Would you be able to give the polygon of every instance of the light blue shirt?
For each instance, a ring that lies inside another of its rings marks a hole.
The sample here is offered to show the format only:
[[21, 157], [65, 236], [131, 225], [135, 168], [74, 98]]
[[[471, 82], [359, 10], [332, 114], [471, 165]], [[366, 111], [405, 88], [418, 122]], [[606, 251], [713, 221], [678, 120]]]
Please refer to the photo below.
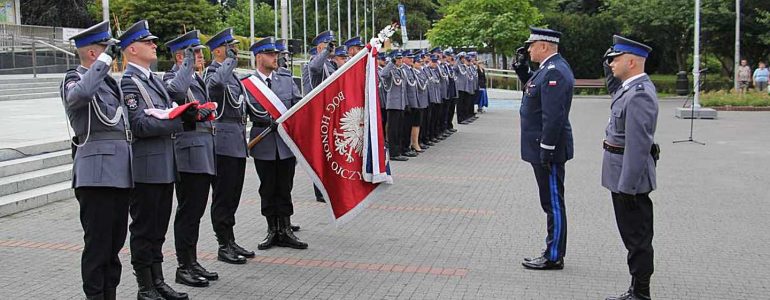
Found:
[[757, 68], [754, 72], [753, 76], [753, 80], [756, 82], [768, 82], [768, 78], [770, 77], [770, 70], [767, 69], [769, 68]]

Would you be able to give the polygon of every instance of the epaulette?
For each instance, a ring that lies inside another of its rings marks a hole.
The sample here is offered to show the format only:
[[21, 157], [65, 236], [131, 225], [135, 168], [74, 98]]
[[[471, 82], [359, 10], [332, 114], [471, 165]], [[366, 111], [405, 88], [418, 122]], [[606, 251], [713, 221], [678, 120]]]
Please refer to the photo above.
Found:
[[283, 72], [275, 72], [277, 76], [293, 77], [291, 73]]
[[252, 76], [252, 74], [243, 74], [245, 75], [238, 74], [237, 77], [239, 81], [241, 81]]
[[553, 63], [549, 63], [546, 68], [549, 69], [553, 69], [557, 67], [553, 64]]
[[645, 89], [643, 84], [641, 83], [637, 84], [637, 85], [635, 90], [638, 91], [643, 91]]

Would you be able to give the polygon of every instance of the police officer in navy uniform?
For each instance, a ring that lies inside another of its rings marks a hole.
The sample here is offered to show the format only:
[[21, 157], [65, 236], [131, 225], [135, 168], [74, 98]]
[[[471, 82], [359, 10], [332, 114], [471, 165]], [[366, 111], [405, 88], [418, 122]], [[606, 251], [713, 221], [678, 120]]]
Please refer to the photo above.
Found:
[[459, 52], [456, 57], [456, 63], [453, 63], [452, 68], [455, 75], [454, 79], [457, 92], [457, 102], [455, 106], [457, 117], [457, 123], [465, 125], [468, 124], [466, 112], [467, 103], [469, 100], [470, 94], [468, 90], [469, 85], [468, 80], [468, 70], [465, 63], [467, 52]]
[[380, 72], [387, 98], [385, 104], [387, 115], [386, 132], [387, 136], [388, 152], [392, 161], [408, 161], [407, 157], [402, 156], [402, 125], [404, 121], [404, 111], [406, 106], [404, 72], [402, 71], [403, 65], [403, 57], [401, 51], [396, 49], [391, 52], [390, 56], [391, 60]]
[[607, 85], [612, 97], [610, 116], [606, 130], [602, 168], [602, 185], [610, 191], [617, 223], [621, 238], [628, 252], [627, 261], [632, 278], [630, 288], [620, 296], [607, 298], [608, 300], [651, 299], [650, 290], [650, 278], [653, 273], [653, 206], [649, 195], [656, 187], [656, 165], [659, 149], [654, 140], [659, 109], [656, 89], [649, 77], [644, 71], [646, 59], [652, 49], [647, 45], [616, 35], [613, 38], [614, 44], [605, 56], [604, 66], [608, 81]]
[[[189, 272], [184, 268], [192, 268], [192, 264], [197, 264], [197, 260], [190, 259], [192, 253], [196, 253], [199, 236], [200, 220], [204, 213], [207, 205], [210, 187], [216, 175], [214, 124], [206, 119], [215, 112], [211, 109], [200, 108], [195, 120], [183, 120], [183, 132], [176, 133], [174, 140], [178, 177], [176, 184], [176, 194], [178, 202], [174, 225], [175, 245], [181, 276], [184, 280]], [[198, 67], [203, 67], [204, 60], [201, 49], [206, 47], [200, 44], [199, 31], [194, 30], [175, 38], [166, 44], [177, 62], [163, 77], [169, 95], [173, 101], [180, 105], [194, 101], [204, 104], [210, 101], [202, 78], [195, 72]]]
[[[130, 240], [131, 260], [139, 287], [137, 298], [142, 299], [161, 299], [166, 297], [186, 300], [187, 296], [176, 292], [163, 282], [162, 269], [163, 254], [162, 249], [170, 219], [176, 172], [172, 135], [182, 130], [182, 122], [178, 119], [161, 119], [145, 114], [144, 109], [170, 109], [173, 103], [162, 80], [150, 70], [150, 65], [157, 60], [155, 38], [149, 30], [147, 20], [141, 20], [128, 28], [120, 38], [121, 49], [128, 63], [121, 81], [124, 102], [127, 108], [134, 137], [133, 148], [133, 164], [135, 187], [131, 194], [130, 212], [132, 220], [130, 227], [131, 235]], [[198, 111], [193, 108], [184, 113], [183, 118], [188, 119], [190, 115], [196, 115]], [[155, 286], [156, 278], [163, 284]]]
[[[258, 249], [263, 250], [276, 246], [300, 249], [306, 249], [308, 245], [295, 236], [291, 227], [290, 217], [294, 212], [291, 196], [295, 171], [296, 159], [293, 154], [277, 132], [277, 124], [259, 103], [250, 98], [251, 103], [250, 115], [253, 125], [250, 131], [250, 138], [254, 138], [265, 130], [271, 127], [272, 131], [268, 134], [250, 150], [260, 182], [259, 192], [261, 200], [261, 213], [267, 219], [268, 229], [267, 235], [263, 241], [259, 243]], [[267, 36], [251, 45], [250, 50], [254, 53], [257, 66], [255, 77], [267, 85], [283, 103], [287, 109], [297, 103], [302, 97], [290, 74], [276, 72], [278, 51], [275, 47], [275, 39]]]
[[446, 108], [445, 126], [449, 129], [446, 130], [451, 134], [457, 131], [454, 127], [453, 122], [456, 112], [456, 108], [459, 101], [459, 91], [457, 87], [457, 73], [455, 69], [456, 62], [453, 49], [449, 48], [444, 51], [445, 63], [446, 71], [448, 75], [448, 83], [447, 87], [448, 95], [448, 104]]
[[116, 288], [120, 282], [122, 267], [118, 254], [126, 241], [130, 188], [134, 187], [131, 165], [132, 152], [131, 135], [126, 109], [122, 103], [118, 83], [109, 75], [110, 65], [119, 52], [118, 41], [112, 38], [108, 20], [91, 27], [72, 37], [80, 57], [80, 64], [76, 69], [68, 70], [61, 86], [61, 96], [69, 122], [76, 135], [73, 139], [74, 158], [72, 186], [80, 206], [80, 220], [84, 233], [84, 243], [81, 260], [82, 287], [87, 299], [116, 299]]
[[336, 39], [332, 31], [325, 31], [320, 33], [312, 40], [312, 44], [316, 46], [317, 55], [312, 57], [308, 64], [308, 69], [310, 73], [312, 87], [318, 86], [336, 70], [336, 66], [329, 60], [329, 57], [334, 55], [335, 45]]
[[204, 81], [209, 92], [210, 100], [218, 103], [216, 125], [215, 147], [217, 172], [213, 185], [211, 212], [212, 224], [219, 247], [217, 259], [223, 262], [233, 264], [244, 264], [247, 258], [255, 257], [255, 253], [242, 247], [236, 243], [234, 235], [235, 215], [240, 202], [245, 173], [247, 152], [245, 131], [246, 117], [245, 92], [234, 70], [237, 65], [237, 46], [238, 42], [233, 36], [232, 28], [226, 28], [213, 36], [205, 43], [211, 52], [213, 60], [207, 68], [204, 75]]
[[532, 165], [538, 186], [541, 205], [547, 216], [547, 228], [546, 247], [541, 256], [533, 258], [525, 258], [522, 264], [527, 268], [539, 270], [560, 269], [564, 267], [563, 259], [566, 249], [567, 225], [564, 196], [565, 163], [573, 157], [573, 139], [569, 116], [573, 94], [574, 77], [569, 65], [558, 52], [558, 44], [561, 36], [560, 32], [547, 29], [531, 28], [531, 34], [526, 43], [532, 60], [540, 64], [539, 68], [529, 75], [520, 109], [521, 125], [521, 158]]
[[406, 102], [406, 106], [404, 112], [404, 121], [402, 124], [401, 143], [402, 151], [402, 155], [408, 157], [415, 157], [419, 154], [411, 148], [411, 143], [412, 143], [411, 139], [414, 126], [419, 126], [419, 121], [422, 113], [419, 110], [417, 89], [418, 83], [413, 67], [416, 52], [409, 50], [404, 50], [402, 71], [404, 80], [404, 97]]

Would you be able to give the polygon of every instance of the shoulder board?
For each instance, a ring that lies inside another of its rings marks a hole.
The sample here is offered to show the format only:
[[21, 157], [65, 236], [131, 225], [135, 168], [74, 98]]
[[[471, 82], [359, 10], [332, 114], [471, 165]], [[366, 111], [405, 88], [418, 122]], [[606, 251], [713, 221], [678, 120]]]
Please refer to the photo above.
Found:
[[237, 77], [239, 81], [250, 77], [253, 75], [251, 74], [246, 74], [244, 75], [238, 74]]
[[79, 80], [81, 76], [77, 71], [77, 69], [70, 69], [66, 71], [65, 80], [66, 81], [77, 79]]
[[549, 69], [553, 69], [557, 67], [553, 64], [553, 63], [549, 63], [546, 68]]
[[291, 73], [283, 72], [276, 72], [276, 75], [279, 76], [289, 77], [293, 77]]
[[643, 91], [645, 89], [643, 84], [642, 83], [638, 83], [640, 84], [637, 84], [635, 90], [638, 91]]

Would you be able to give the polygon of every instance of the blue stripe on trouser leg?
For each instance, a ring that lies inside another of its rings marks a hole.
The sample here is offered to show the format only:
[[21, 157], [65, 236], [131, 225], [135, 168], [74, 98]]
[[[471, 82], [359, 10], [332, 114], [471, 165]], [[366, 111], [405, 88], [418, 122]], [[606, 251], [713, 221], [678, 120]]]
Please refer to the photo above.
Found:
[[557, 181], [558, 181], [557, 174], [557, 167], [554, 163], [551, 167], [551, 173], [549, 176], [549, 183], [554, 226], [553, 239], [551, 245], [550, 257], [549, 260], [556, 261], [559, 256], [559, 244], [561, 240], [562, 223], [560, 202]]

